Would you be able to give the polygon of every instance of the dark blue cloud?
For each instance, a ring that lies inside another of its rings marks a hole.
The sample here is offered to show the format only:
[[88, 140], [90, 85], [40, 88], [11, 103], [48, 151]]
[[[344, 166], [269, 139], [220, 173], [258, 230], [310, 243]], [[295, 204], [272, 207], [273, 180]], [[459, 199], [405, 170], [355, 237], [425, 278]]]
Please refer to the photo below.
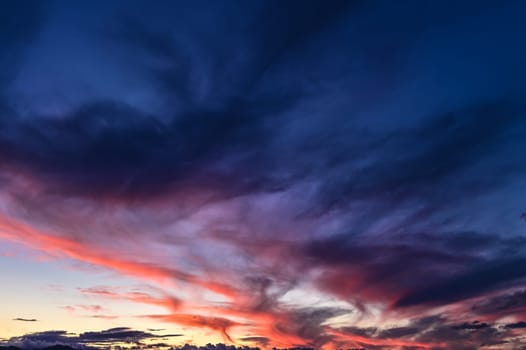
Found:
[[[390, 5], [380, 8], [359, 2], [334, 2], [329, 6], [316, 2], [300, 3], [291, 1], [283, 3], [257, 3], [243, 6], [247, 19], [240, 18], [231, 6], [226, 6], [225, 15], [233, 22], [223, 24], [208, 38], [191, 26], [148, 28], [144, 20], [128, 20], [133, 14], [122, 13], [122, 24], [112, 40], [117, 58], [120, 46], [130, 46], [132, 56], [149, 55], [153, 60], [139, 60], [168, 106], [161, 114], [140, 110], [118, 100], [89, 101], [60, 116], [35, 116], [23, 119], [14, 115], [3, 116], [4, 132], [1, 138], [3, 162], [37, 173], [47, 181], [86, 192], [151, 193], [190, 178], [202, 177], [199, 184], [217, 181], [221, 187], [227, 179], [234, 178], [237, 187], [232, 192], [279, 188], [313, 178], [323, 182], [320, 202], [332, 206], [383, 193], [396, 201], [418, 196], [437, 197], [433, 188], [448, 188], [447, 194], [463, 186], [472, 191], [494, 184], [495, 176], [488, 174], [469, 179], [451, 178], [501, 150], [503, 134], [522, 126], [523, 106], [519, 102], [523, 96], [489, 96], [446, 110], [440, 109], [421, 112], [424, 125], [383, 132], [369, 124], [367, 134], [359, 126], [362, 122], [353, 112], [362, 108], [359, 101], [347, 105], [338, 100], [351, 99], [362, 91], [353, 79], [380, 79], [371, 67], [352, 68], [353, 57], [375, 58], [382, 46], [399, 46], [399, 55], [412, 55], [409, 45], [435, 27], [447, 26], [451, 20], [469, 20], [469, 16], [492, 10], [488, 4], [455, 6], [451, 9], [441, 4], [423, 14], [429, 23], [413, 15], [421, 5], [413, 3], [397, 8], [398, 18], [386, 18]], [[184, 10], [191, 23], [202, 25], [201, 32], [209, 33], [204, 21], [220, 16], [188, 5]], [[336, 86], [310, 86], [303, 78], [311, 72], [316, 75], [311, 78]], [[378, 21], [376, 28], [354, 20], [358, 15]], [[396, 61], [390, 70], [422, 69]], [[310, 99], [316, 103], [313, 116], [301, 111]], [[376, 161], [365, 167], [355, 167], [367, 157], [373, 157]], [[391, 87], [411, 93], [401, 80]], [[460, 61], [435, 63], [447, 67], [465, 64]], [[493, 69], [507, 69], [505, 60], [499, 60]], [[177, 15], [176, 5], [165, 5], [168, 13]], [[300, 119], [310, 120], [315, 126], [301, 126]], [[514, 36], [504, 28], [495, 36]], [[217, 49], [217, 42], [224, 42], [227, 52]], [[495, 164], [476, 171], [496, 171]], [[282, 144], [282, 138], [291, 134], [291, 142]], [[333, 69], [339, 69], [339, 79], [333, 78]], [[188, 39], [195, 39], [195, 49], [188, 44]], [[329, 57], [335, 57], [337, 64], [328, 64]], [[326, 108], [323, 103], [333, 104], [335, 108]], [[328, 124], [316, 129], [325, 119]]]
[[[355, 279], [353, 290], [347, 290], [335, 280], [334, 285], [329, 288], [352, 299], [356, 293], [364, 289], [386, 290], [385, 296], [390, 297], [401, 292], [401, 297], [395, 302], [394, 307], [404, 307], [422, 305], [441, 305], [474, 297], [492, 291], [522, 284], [526, 273], [522, 268], [524, 257], [520, 252], [524, 244], [524, 239], [517, 237], [500, 238], [490, 233], [429, 231], [424, 230], [397, 234], [392, 233], [380, 241], [361, 235], [343, 233], [329, 238], [310, 242], [304, 247], [304, 254], [314, 266], [325, 266], [343, 281], [347, 277]], [[489, 306], [477, 306], [480, 312]], [[322, 284], [329, 281], [322, 278]], [[507, 303], [503, 301], [492, 306]]]
[[522, 257], [515, 258], [505, 258], [492, 260], [475, 266], [470, 270], [464, 273], [460, 273], [444, 280], [439, 280], [420, 290], [412, 291], [398, 300], [397, 306], [409, 306], [422, 303], [445, 303], [457, 301], [480, 295], [486, 292], [495, 290], [500, 287], [512, 286], [518, 283], [523, 283], [526, 276], [526, 269], [523, 268], [526, 262], [526, 258]]
[[[406, 340], [410, 339], [431, 344], [435, 344], [433, 348], [439, 349], [474, 350], [484, 346], [496, 346], [507, 344], [515, 347], [524, 346], [523, 340], [519, 337], [515, 338], [509, 330], [496, 325], [475, 321], [457, 324], [446, 318], [438, 316], [429, 316], [410, 320], [408, 325], [400, 327], [374, 328], [345, 327], [341, 330], [350, 335], [364, 336], [371, 339], [380, 339], [386, 341], [386, 345], [382, 345], [377, 347], [373, 346], [371, 348], [380, 349], [388, 349], [396, 346], [396, 340]], [[507, 342], [502, 340], [509, 337]], [[390, 340], [393, 344], [389, 345]]]
[[526, 328], [526, 322], [522, 321], [514, 323], [511, 323], [506, 325], [505, 327], [508, 328], [516, 329], [517, 328]]
[[2, 5], [2, 12], [0, 15], [0, 45], [2, 49], [0, 56], [0, 92], [1, 94], [14, 77], [20, 65], [20, 61], [24, 58], [21, 54], [24, 48], [30, 45], [38, 31], [43, 20], [44, 13], [44, 5], [37, 1], [30, 0], [16, 1], [7, 0]]

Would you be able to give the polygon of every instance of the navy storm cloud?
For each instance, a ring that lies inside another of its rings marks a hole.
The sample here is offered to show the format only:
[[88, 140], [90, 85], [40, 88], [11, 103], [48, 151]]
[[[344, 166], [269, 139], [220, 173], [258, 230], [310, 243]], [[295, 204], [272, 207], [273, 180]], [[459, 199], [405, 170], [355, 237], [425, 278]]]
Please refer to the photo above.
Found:
[[[457, 5], [446, 13], [447, 4], [435, 4], [437, 14], [416, 3], [391, 8], [397, 16], [371, 10], [361, 2], [332, 2], [327, 6], [314, 2], [291, 2], [282, 3], [227, 4], [224, 15], [234, 22], [213, 33], [211, 38], [195, 36], [200, 49], [192, 49], [156, 28], [149, 28], [139, 20], [131, 21], [123, 14], [116, 29], [101, 34], [117, 49], [152, 55], [160, 62], [137, 63], [134, 67], [149, 73], [151, 80], [168, 102], [162, 113], [145, 111], [115, 99], [87, 101], [63, 115], [41, 115], [23, 116], [15, 111], [2, 114], [0, 139], [2, 168], [13, 167], [32, 174], [54, 190], [84, 194], [111, 193], [117, 196], [149, 196], [177, 186], [226, 186], [231, 195], [263, 191], [279, 191], [293, 184], [314, 179], [320, 183], [313, 210], [344, 208], [352, 200], [373, 200], [375, 205], [363, 213], [363, 225], [391, 205], [404, 205], [408, 200], [426, 200], [410, 220], [424, 220], [459, 197], [470, 198], [516, 174], [524, 171], [522, 162], [518, 162], [524, 142], [516, 133], [524, 128], [524, 96], [520, 90], [506, 95], [469, 92], [465, 103], [421, 111], [424, 117], [395, 130], [381, 130], [359, 115], [369, 102], [361, 102], [362, 86], [354, 81], [370, 78], [377, 83], [378, 104], [386, 99], [379, 71], [388, 75], [412, 68], [403, 64], [404, 49], [420, 37], [435, 32], [426, 27], [441, 24], [447, 17], [450, 21], [466, 19], [499, 6], [487, 3]], [[20, 56], [44, 14], [37, 2], [22, 9], [13, 3], [2, 41]], [[504, 27], [491, 34], [498, 39], [484, 43], [498, 50], [502, 40], [517, 49], [517, 56], [526, 54], [510, 41], [520, 36]], [[487, 59], [495, 71], [509, 69], [505, 56], [497, 59], [479, 57], [476, 67]], [[435, 61], [435, 65], [449, 71], [465, 63], [459, 60]], [[208, 73], [206, 88], [200, 91], [194, 75], [200, 70]], [[412, 93], [401, 81], [390, 87], [392, 94]], [[13, 75], [19, 67], [6, 59], [2, 71]], [[197, 10], [188, 5], [190, 14], [199, 25], [205, 26]], [[335, 93], [329, 83], [337, 73], [342, 88]], [[233, 52], [216, 51], [217, 40]], [[520, 64], [509, 82], [525, 72]], [[436, 86], [428, 85], [430, 95], [444, 83], [437, 81]], [[354, 18], [362, 10], [369, 22]], [[15, 18], [27, 21], [27, 26], [15, 25]], [[419, 9], [428, 22], [413, 15]], [[237, 57], [233, 47], [240, 47], [241, 57]], [[204, 60], [193, 55], [210, 53]], [[364, 67], [354, 68], [353, 59]], [[398, 50], [393, 56], [384, 50]], [[246, 19], [235, 12], [245, 11]]]

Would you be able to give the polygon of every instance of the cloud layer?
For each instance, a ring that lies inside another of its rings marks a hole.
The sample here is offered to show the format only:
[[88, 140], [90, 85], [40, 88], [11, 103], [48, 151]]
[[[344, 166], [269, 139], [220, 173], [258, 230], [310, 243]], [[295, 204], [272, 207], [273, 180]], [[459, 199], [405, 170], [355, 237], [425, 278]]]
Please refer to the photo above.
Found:
[[[376, 3], [357, 1], [260, 2], [242, 3], [233, 1], [222, 4], [131, 3], [124, 8], [114, 5], [81, 9], [65, 2], [56, 7], [28, 2], [23, 9], [9, 1], [6, 18], [23, 18], [24, 26], [13, 20], [2, 21], [0, 63], [0, 237], [138, 279], [152, 288], [134, 292], [99, 285], [77, 291], [99, 299], [95, 305], [65, 306], [64, 311], [80, 310], [105, 317], [96, 306], [113, 299], [158, 307], [165, 312], [137, 317], [216, 332], [227, 342], [270, 346], [462, 349], [511, 349], [524, 345], [526, 263], [523, 212], [525, 125], [524, 61], [526, 54], [520, 43], [526, 30], [521, 14], [526, 10], [520, 2]], [[18, 338], [22, 345], [50, 337], [87, 345], [115, 339], [130, 342], [152, 337], [152, 333], [122, 329], [94, 333], [45, 332]], [[69, 18], [73, 13], [81, 13], [75, 26]]]
[[22, 336], [8, 339], [4, 345], [14, 346], [24, 349], [40, 349], [57, 345], [69, 346], [78, 349], [85, 349], [103, 347], [110, 345], [119, 345], [123, 344], [142, 345], [144, 341], [160, 339], [165, 340], [174, 337], [181, 336], [172, 334], [162, 335], [156, 335], [147, 332], [139, 331], [124, 327], [120, 327], [101, 331], [94, 331], [77, 334], [72, 334], [65, 331], [49, 331], [26, 334]]

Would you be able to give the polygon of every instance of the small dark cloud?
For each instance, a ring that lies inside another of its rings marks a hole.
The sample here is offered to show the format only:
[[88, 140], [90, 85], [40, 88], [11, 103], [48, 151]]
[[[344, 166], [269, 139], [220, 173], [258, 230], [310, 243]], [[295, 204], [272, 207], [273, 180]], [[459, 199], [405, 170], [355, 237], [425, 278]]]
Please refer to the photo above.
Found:
[[78, 338], [80, 342], [91, 343], [97, 343], [102, 342], [107, 343], [120, 342], [118, 341], [133, 343], [145, 339], [161, 338], [172, 337], [177, 337], [183, 334], [167, 334], [157, 335], [150, 333], [142, 331], [135, 330], [125, 327], [119, 327], [97, 332], [86, 332], [79, 334]]
[[94, 314], [96, 315], [91, 315], [88, 317], [98, 319], [104, 319], [111, 320], [119, 318], [119, 316], [114, 315], [110, 315]]
[[32, 318], [14, 318], [13, 321], [17, 321], [30, 322], [35, 322], [39, 320]]
[[526, 328], [526, 322], [524, 321], [519, 321], [521, 322], [511, 323], [506, 325], [506, 326], [504, 327], [513, 329], [522, 328]]
[[172, 345], [165, 343], [160, 342], [160, 343], [142, 344], [142, 348], [151, 349], [168, 348], [174, 347]]
[[453, 326], [453, 329], [466, 330], [477, 330], [486, 328], [490, 327], [490, 325], [486, 323], [482, 323], [478, 321], [474, 321], [470, 323], [465, 323], [458, 325]]
[[81, 349], [100, 346], [102, 344], [110, 345], [114, 343], [125, 343], [134, 344], [146, 340], [181, 336], [181, 334], [163, 334], [157, 335], [150, 333], [136, 330], [126, 327], [118, 327], [100, 331], [85, 332], [78, 334], [69, 333], [65, 331], [49, 331], [25, 334], [25, 335], [11, 338], [6, 341], [6, 345], [14, 346], [26, 349], [38, 349], [51, 346], [61, 345]]
[[261, 346], [265, 347], [269, 345], [271, 340], [269, 338], [261, 336], [247, 336], [249, 337], [244, 337], [240, 338], [241, 341], [250, 342], [257, 344]]

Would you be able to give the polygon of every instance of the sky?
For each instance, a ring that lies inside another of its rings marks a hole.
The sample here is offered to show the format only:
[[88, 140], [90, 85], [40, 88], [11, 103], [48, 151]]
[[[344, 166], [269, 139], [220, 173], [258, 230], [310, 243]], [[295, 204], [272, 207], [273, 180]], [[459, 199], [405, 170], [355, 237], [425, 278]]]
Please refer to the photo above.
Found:
[[526, 161], [526, 45], [525, 1], [362, 1], [267, 1], [3, 0], [0, 9], [0, 344], [32, 349], [60, 343], [79, 348], [118, 346], [158, 347], [219, 343], [240, 347], [278, 348], [435, 350], [526, 349], [526, 215]]

